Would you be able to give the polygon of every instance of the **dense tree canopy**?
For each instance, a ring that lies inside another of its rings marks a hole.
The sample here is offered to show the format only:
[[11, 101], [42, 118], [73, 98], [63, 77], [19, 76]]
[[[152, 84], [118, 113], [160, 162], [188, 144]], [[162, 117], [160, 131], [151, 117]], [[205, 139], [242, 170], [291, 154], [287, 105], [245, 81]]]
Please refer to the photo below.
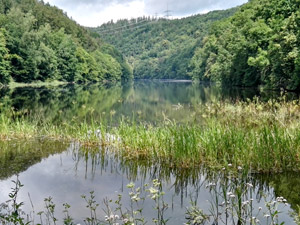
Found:
[[246, 4], [233, 16], [228, 19], [216, 23], [203, 43], [196, 51], [191, 63], [191, 74], [195, 79], [219, 81], [224, 84], [243, 86], [267, 85], [270, 88], [281, 88], [291, 90], [300, 90], [300, 31], [299, 27], [300, 23], [300, 0], [253, 0]]
[[[0, 83], [8, 83], [11, 79], [19, 82], [46, 81], [55, 80], [73, 82], [84, 82], [110, 80], [131, 79], [134, 72], [135, 78], [191, 78], [203, 81], [216, 81], [225, 85], [246, 86], [252, 86], [265, 85], [270, 88], [300, 91], [300, 0], [252, 0], [240, 7], [222, 11], [216, 11], [203, 15], [198, 15], [180, 19], [172, 20], [144, 17], [128, 20], [121, 20], [104, 24], [100, 27], [88, 30], [78, 25], [61, 10], [37, 0], [0, 0]], [[104, 43], [99, 37], [103, 38], [108, 44]], [[90, 30], [98, 32], [93, 34]]]
[[[73, 82], [85, 82], [94, 81], [127, 79], [131, 77], [132, 73], [124, 58], [112, 47], [111, 52], [100, 50], [106, 46], [98, 37], [93, 37], [90, 32], [83, 28], [67, 17], [67, 15], [57, 8], [36, 0], [0, 0], [0, 82], [5, 84], [12, 80], [19, 82], [48, 81], [55, 80]], [[126, 71], [125, 75], [122, 71]]]
[[147, 17], [142, 17], [130, 20], [120, 20], [115, 23], [110, 22], [92, 30], [99, 33], [100, 37], [120, 50], [122, 54], [126, 56], [129, 62], [134, 69], [134, 78], [190, 78], [187, 74], [189, 62], [193, 55], [195, 49], [199, 44], [204, 36], [208, 34], [208, 27], [215, 21], [228, 17], [236, 11], [235, 8], [229, 10], [212, 12], [205, 15], [197, 15], [182, 19], [171, 20], [163, 19], [158, 19]]
[[4, 30], [0, 29], [0, 83], [5, 83], [9, 81], [9, 65], [8, 54], [8, 50], [6, 47], [6, 42], [4, 34]]

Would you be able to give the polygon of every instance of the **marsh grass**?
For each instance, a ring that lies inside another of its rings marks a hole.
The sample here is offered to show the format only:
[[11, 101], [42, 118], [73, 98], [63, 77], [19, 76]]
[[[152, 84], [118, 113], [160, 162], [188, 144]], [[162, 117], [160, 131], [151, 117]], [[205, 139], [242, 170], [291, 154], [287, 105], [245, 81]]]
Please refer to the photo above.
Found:
[[149, 123], [142, 123], [130, 122], [123, 120], [119, 121], [117, 126], [113, 126], [111, 121], [95, 121], [88, 122], [84, 121], [80, 123], [73, 121], [55, 124], [40, 115], [28, 116], [12, 111], [2, 112], [0, 116], [0, 135], [1, 139], [10, 138], [29, 138], [42, 136], [59, 139], [76, 140], [87, 146], [91, 145], [114, 146], [114, 153], [118, 154], [127, 159], [146, 160], [163, 163], [171, 167], [182, 167], [187, 168], [204, 166], [217, 169], [228, 168], [228, 164], [234, 168], [241, 167], [252, 172], [267, 172], [300, 171], [300, 101], [287, 101], [283, 96], [281, 99], [262, 102], [258, 98], [242, 102], [216, 102], [199, 105], [195, 108], [196, 113], [190, 116], [201, 122], [180, 124], [170, 120], [166, 120], [159, 125], [154, 126]]

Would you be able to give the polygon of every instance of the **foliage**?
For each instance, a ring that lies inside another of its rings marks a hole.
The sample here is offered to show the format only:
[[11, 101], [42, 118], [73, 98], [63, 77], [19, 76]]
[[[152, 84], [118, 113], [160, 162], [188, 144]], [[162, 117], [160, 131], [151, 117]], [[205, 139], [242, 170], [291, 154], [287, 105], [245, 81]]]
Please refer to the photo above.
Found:
[[6, 43], [4, 31], [3, 29], [0, 29], [0, 84], [3, 83], [7, 83], [9, 80], [9, 63], [8, 54], [8, 50], [6, 47]]
[[[254, 225], [258, 224], [277, 225], [285, 224], [280, 216], [283, 208], [289, 204], [284, 197], [279, 197], [272, 199], [266, 199], [265, 194], [266, 190], [257, 190], [257, 195], [255, 183], [251, 183], [253, 178], [241, 170], [237, 173], [233, 173], [229, 171], [218, 172], [207, 176], [202, 184], [207, 183], [206, 188], [210, 194], [210, 208], [208, 213], [200, 209], [196, 201], [192, 201], [190, 207], [186, 209], [186, 224], [194, 225], [217, 224], [231, 224], [235, 225], [248, 224]], [[122, 194], [118, 194], [116, 200], [105, 198], [101, 206], [97, 201], [93, 190], [89, 194], [89, 196], [83, 195], [80, 197], [85, 201], [87, 210], [87, 216], [82, 222], [87, 225], [114, 225], [119, 224], [126, 225], [130, 225], [134, 224], [139, 225], [147, 224], [143, 207], [151, 201], [154, 201], [152, 224], [163, 225], [169, 224], [168, 219], [164, 219], [164, 214], [169, 207], [163, 199], [164, 194], [161, 183], [155, 178], [151, 184], [146, 184], [139, 188], [132, 182], [127, 185], [129, 201], [125, 202]], [[37, 213], [40, 219], [40, 223], [36, 223], [34, 219], [35, 215], [34, 209], [30, 214], [23, 211], [24, 202], [18, 203], [17, 198], [19, 192], [23, 186], [17, 176], [17, 180], [13, 182], [15, 186], [9, 194], [9, 200], [0, 204], [0, 222], [4, 225], [25, 225], [56, 224], [75, 225], [74, 220], [71, 215], [71, 205], [64, 202], [63, 217], [57, 216], [56, 205], [51, 196], [44, 199], [45, 209]], [[254, 198], [255, 194], [258, 199], [263, 199], [262, 203], [260, 207], [256, 207]], [[294, 220], [299, 225], [299, 217], [298, 212], [293, 212]], [[99, 212], [102, 205], [102, 209], [105, 214], [99, 216]]]
[[282, 88], [289, 90], [300, 90], [300, 79], [299, 72], [300, 64], [298, 47], [300, 43], [299, 23], [300, 19], [300, 5], [298, 0], [285, 1], [283, 0], [252, 0], [240, 8], [232, 17], [216, 23], [211, 30], [209, 35], [201, 45], [196, 50], [190, 64], [191, 68], [190, 74], [194, 79], [218, 81], [226, 85], [251, 86], [256, 86], [262, 84], [274, 89]]
[[[0, 24], [2, 28], [0, 35], [0, 51], [1, 55], [0, 62], [1, 78], [0, 82], [6, 84], [11, 78], [17, 82], [50, 81], [57, 80], [71, 82], [91, 82], [107, 80], [111, 80], [118, 81], [123, 76], [130, 78], [131, 73], [125, 60], [120, 54], [118, 56], [112, 54], [113, 51], [118, 52], [112, 48], [111, 52], [105, 52], [101, 50], [103, 43], [98, 37], [94, 37], [91, 33], [68, 18], [66, 14], [59, 9], [46, 4], [42, 1], [32, 0], [25, 1], [13, 0], [5, 0], [1, 9]], [[128, 73], [123, 75], [123, 70]]]
[[[182, 123], [178, 124], [167, 119], [158, 126], [147, 123], [137, 124], [122, 119], [117, 126], [113, 123], [97, 119], [81, 120], [72, 119], [57, 124], [46, 119], [42, 116], [27, 117], [19, 116], [12, 117], [3, 111], [0, 117], [0, 135], [4, 137], [26, 137], [45, 136], [70, 139], [74, 138], [79, 141], [88, 145], [117, 146], [116, 153], [128, 159], [146, 159], [152, 162], [159, 162], [173, 167], [188, 168], [198, 167], [204, 164], [208, 167], [220, 169], [230, 163], [237, 167], [241, 165], [245, 168], [264, 173], [283, 171], [300, 171], [299, 153], [300, 143], [299, 119], [300, 115], [299, 101], [286, 102], [286, 100], [262, 102], [258, 99], [252, 101], [232, 103], [227, 102], [200, 104], [195, 113], [191, 114], [191, 118], [198, 118], [202, 123], [198, 124]], [[115, 112], [111, 111], [111, 118]]]
[[[168, 220], [164, 219], [164, 214], [168, 207], [167, 206], [163, 199], [164, 192], [160, 191], [160, 184], [157, 180], [153, 180], [153, 185], [145, 184], [143, 188], [139, 187], [135, 188], [135, 184], [131, 183], [127, 185], [129, 191], [130, 205], [129, 209], [123, 202], [122, 195], [118, 194], [118, 199], [115, 201], [105, 198], [103, 201], [105, 215], [104, 219], [98, 218], [100, 204], [96, 202], [94, 191], [91, 191], [89, 196], [83, 195], [81, 197], [86, 203], [86, 207], [89, 211], [89, 215], [83, 220], [84, 224], [89, 225], [113, 225], [117, 224], [130, 225], [134, 224], [139, 225], [143, 225], [147, 223], [144, 217], [141, 203], [148, 199], [153, 200], [155, 204], [153, 208], [154, 211], [157, 216], [152, 218], [153, 224], [162, 225], [167, 224]], [[56, 224], [75, 225], [69, 211], [71, 207], [68, 203], [63, 203], [64, 208], [63, 213], [64, 214], [63, 223], [58, 223], [60, 222], [56, 217], [56, 205], [51, 197], [45, 198], [44, 200], [45, 206], [45, 210], [39, 212], [36, 214], [40, 217], [41, 223], [35, 223], [34, 219], [34, 215], [27, 214], [21, 210], [25, 202], [18, 203], [17, 200], [18, 193], [23, 186], [17, 176], [17, 180], [12, 182], [16, 185], [9, 194], [10, 200], [0, 204], [0, 222], [4, 225], [30, 225], [30, 224], [34, 225], [47, 224], [47, 225]], [[32, 213], [35, 214], [34, 210]]]
[[[237, 172], [228, 171], [224, 168], [222, 173], [216, 173], [209, 179], [210, 181], [205, 188], [209, 190], [210, 196], [208, 213], [204, 213], [197, 205], [196, 202], [192, 202], [191, 207], [187, 208], [186, 215], [189, 224], [197, 225], [214, 223], [212, 224], [256, 225], [260, 224], [273, 225], [283, 225], [285, 222], [280, 221], [280, 215], [285, 207], [288, 206], [287, 200], [283, 197], [276, 197], [269, 199], [265, 194], [264, 190], [257, 188], [257, 185], [253, 179], [240, 167]], [[265, 204], [261, 204], [258, 208], [254, 203], [255, 190], [257, 190], [256, 199], [260, 199]]]
[[187, 78], [188, 64], [193, 55], [195, 49], [207, 33], [209, 27], [213, 22], [227, 17], [233, 14], [236, 10], [235, 8], [229, 10], [212, 12], [204, 15], [198, 15], [189, 17], [182, 19], [169, 20], [161, 18], [140, 17], [136, 19], [127, 20], [127, 19], [117, 21], [116, 23], [110, 22], [103, 25], [92, 30], [98, 33], [100, 37], [117, 48], [128, 60], [131, 65], [134, 69], [134, 78]]

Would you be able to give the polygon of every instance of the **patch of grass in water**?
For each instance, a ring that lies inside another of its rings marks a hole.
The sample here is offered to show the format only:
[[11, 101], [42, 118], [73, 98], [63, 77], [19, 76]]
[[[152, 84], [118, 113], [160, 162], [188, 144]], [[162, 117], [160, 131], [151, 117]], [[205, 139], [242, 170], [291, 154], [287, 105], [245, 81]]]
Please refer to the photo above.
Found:
[[0, 136], [3, 138], [44, 136], [61, 139], [75, 139], [86, 145], [101, 145], [105, 146], [112, 145], [116, 146], [114, 151], [126, 158], [137, 160], [141, 159], [164, 163], [172, 167], [179, 167], [190, 168], [204, 165], [210, 168], [220, 169], [227, 168], [229, 164], [234, 168], [242, 167], [253, 172], [267, 172], [300, 171], [300, 106], [299, 101], [286, 101], [284, 97], [276, 101], [261, 102], [258, 98], [251, 101], [231, 103], [227, 102], [221, 102], [198, 105], [194, 117], [200, 118], [201, 123], [178, 124], [171, 121], [167, 121], [157, 126], [120, 121], [118, 126], [112, 127], [102, 121], [97, 121], [77, 123], [73, 121], [56, 125], [39, 117], [12, 116], [8, 113], [1, 113], [0, 118]]

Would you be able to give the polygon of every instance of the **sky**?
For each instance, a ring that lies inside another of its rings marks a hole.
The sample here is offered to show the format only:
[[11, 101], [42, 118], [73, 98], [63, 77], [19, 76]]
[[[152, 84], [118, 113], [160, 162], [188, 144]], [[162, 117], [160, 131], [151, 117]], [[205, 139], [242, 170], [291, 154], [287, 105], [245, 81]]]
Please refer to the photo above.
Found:
[[213, 10], [226, 9], [240, 5], [247, 2], [247, 0], [48, 0], [44, 1], [61, 8], [70, 17], [83, 26], [95, 27], [112, 20], [116, 21], [119, 19], [129, 19], [141, 16], [155, 16], [162, 17], [166, 15], [165, 11], [169, 10], [170, 18], [180, 18], [201, 13], [205, 13]]

